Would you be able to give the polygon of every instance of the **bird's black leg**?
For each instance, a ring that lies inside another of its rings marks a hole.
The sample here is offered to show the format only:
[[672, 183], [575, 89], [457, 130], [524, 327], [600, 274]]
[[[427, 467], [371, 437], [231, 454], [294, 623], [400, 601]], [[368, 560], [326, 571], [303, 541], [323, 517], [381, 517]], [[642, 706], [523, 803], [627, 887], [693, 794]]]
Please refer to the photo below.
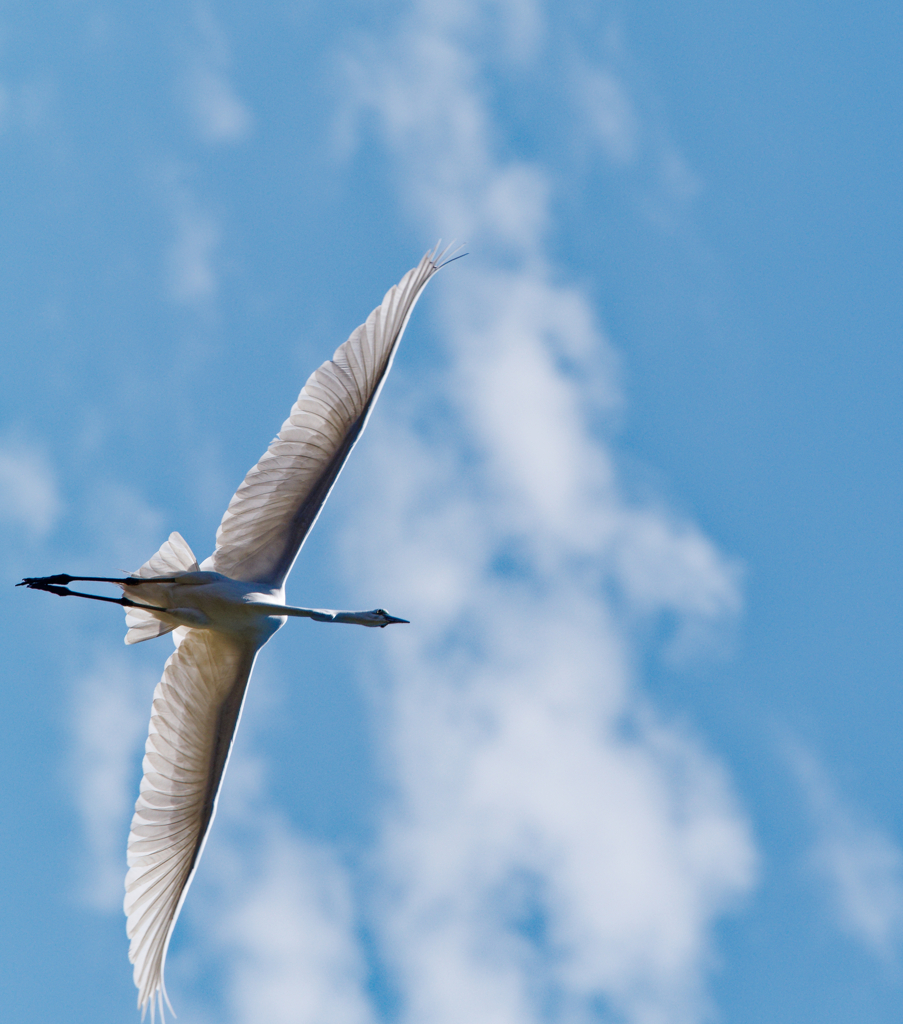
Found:
[[156, 577], [149, 579], [135, 576], [118, 579], [112, 578], [88, 577], [75, 577], [68, 574], [58, 574], [41, 578], [25, 578], [17, 586], [25, 586], [35, 589], [45, 589], [47, 585], [60, 585], [64, 586], [74, 581], [103, 582], [126, 586], [135, 586], [147, 582], [175, 582], [176, 578]]
[[42, 578], [25, 578], [18, 586], [24, 585], [31, 589], [35, 589], [55, 594], [59, 596], [75, 596], [110, 603], [115, 603], [123, 606], [145, 608], [150, 610], [167, 611], [167, 609], [160, 607], [133, 601], [125, 596], [114, 598], [73, 591], [63, 584], [76, 580], [107, 582], [119, 584], [131, 582], [128, 580], [119, 580], [100, 578], [91, 578], [73, 577], [66, 574], [58, 574], [53, 576]]

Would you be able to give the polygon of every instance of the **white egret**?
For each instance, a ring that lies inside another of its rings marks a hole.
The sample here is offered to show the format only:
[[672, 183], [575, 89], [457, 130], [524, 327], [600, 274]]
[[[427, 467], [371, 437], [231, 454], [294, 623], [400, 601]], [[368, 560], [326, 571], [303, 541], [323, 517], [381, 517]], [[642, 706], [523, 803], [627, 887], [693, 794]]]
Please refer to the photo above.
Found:
[[[164, 1012], [164, 962], [171, 935], [209, 833], [251, 672], [258, 651], [290, 616], [374, 627], [406, 622], [383, 611], [346, 612], [286, 606], [284, 586], [291, 567], [372, 411], [415, 303], [429, 280], [444, 263], [437, 246], [394, 286], [368, 318], [307, 381], [280, 432], [234, 494], [217, 530], [215, 551], [200, 567], [183, 537], [173, 532], [157, 553], [134, 574], [124, 579], [62, 575], [24, 579], [20, 586], [125, 605], [128, 645], [173, 632], [176, 647], [155, 690], [140, 789], [128, 841], [125, 910], [139, 1009]], [[124, 591], [118, 599], [69, 590], [72, 581], [115, 583]]]

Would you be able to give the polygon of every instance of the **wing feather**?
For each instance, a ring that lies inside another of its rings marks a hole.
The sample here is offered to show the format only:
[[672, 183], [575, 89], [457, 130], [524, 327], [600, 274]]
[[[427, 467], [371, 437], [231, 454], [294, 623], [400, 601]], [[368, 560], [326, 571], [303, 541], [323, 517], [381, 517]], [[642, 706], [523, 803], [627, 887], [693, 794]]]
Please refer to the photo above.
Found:
[[158, 1004], [162, 1015], [166, 997], [163, 974], [166, 951], [178, 914], [194, 873], [215, 812], [217, 798], [257, 648], [211, 630], [189, 629], [177, 650], [166, 663], [163, 676], [156, 689], [143, 766], [144, 773], [129, 836], [125, 910], [139, 1008], [143, 1010], [150, 1004], [152, 1021]]
[[216, 550], [201, 568], [211, 568], [234, 579], [281, 586], [356, 441], [363, 430], [384, 381], [413, 308], [428, 281], [443, 264], [437, 247], [385, 294], [383, 301], [327, 362], [310, 376], [280, 431], [256, 466], [252, 468], [232, 499], [218, 529]]

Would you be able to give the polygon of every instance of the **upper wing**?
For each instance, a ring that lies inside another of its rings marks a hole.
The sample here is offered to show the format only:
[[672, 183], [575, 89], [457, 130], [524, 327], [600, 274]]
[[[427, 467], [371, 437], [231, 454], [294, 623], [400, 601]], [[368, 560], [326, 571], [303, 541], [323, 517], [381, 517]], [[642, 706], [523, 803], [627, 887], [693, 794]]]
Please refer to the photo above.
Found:
[[175, 653], [169, 659], [155, 693], [143, 767], [144, 774], [129, 836], [125, 908], [139, 1009], [150, 1003], [153, 1020], [155, 1006], [166, 998], [163, 976], [165, 955], [176, 920], [199, 859], [215, 811], [218, 791], [226, 766], [257, 648], [211, 630], [190, 629]]
[[215, 553], [203, 564], [234, 579], [281, 586], [370, 414], [413, 308], [427, 282], [442, 265], [442, 257], [434, 249], [387, 294], [382, 303], [325, 364], [310, 376], [282, 429], [255, 467], [251, 469], [232, 499], [219, 526]]

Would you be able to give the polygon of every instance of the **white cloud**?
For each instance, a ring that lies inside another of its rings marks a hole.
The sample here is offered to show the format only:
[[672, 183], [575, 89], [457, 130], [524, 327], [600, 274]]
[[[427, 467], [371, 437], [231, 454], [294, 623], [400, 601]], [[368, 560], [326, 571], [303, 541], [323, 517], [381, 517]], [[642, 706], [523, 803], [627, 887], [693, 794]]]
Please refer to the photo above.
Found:
[[803, 788], [816, 828], [816, 838], [810, 857], [810, 865], [826, 886], [840, 925], [874, 954], [885, 961], [893, 960], [903, 933], [903, 851], [896, 841], [843, 802], [830, 784], [823, 769], [812, 755], [794, 746], [790, 752], [790, 759]]
[[218, 223], [213, 216], [202, 211], [183, 198], [175, 215], [175, 237], [168, 253], [170, 295], [175, 301], [185, 304], [204, 304], [214, 299], [218, 291], [219, 281], [214, 265], [214, 256], [221, 239], [221, 231]]
[[171, 240], [164, 254], [165, 268], [165, 287], [169, 297], [175, 303], [191, 307], [196, 311], [210, 311], [219, 292], [220, 282], [217, 264], [217, 252], [224, 234], [219, 220], [198, 198], [191, 171], [175, 160], [162, 165], [157, 174], [157, 184], [161, 203], [171, 223]]
[[199, 66], [192, 70], [187, 79], [187, 96], [198, 133], [203, 140], [211, 143], [236, 142], [246, 137], [252, 124], [251, 114], [247, 106], [239, 99], [225, 74], [211, 67]]
[[198, 5], [194, 12], [194, 25], [196, 36], [191, 47], [190, 67], [184, 79], [183, 91], [194, 126], [201, 140], [210, 143], [234, 143], [246, 138], [252, 126], [252, 115], [248, 105], [239, 98], [228, 74], [231, 62], [227, 38], [209, 5]]
[[355, 937], [356, 918], [348, 873], [329, 849], [303, 839], [266, 803], [262, 765], [240, 755], [233, 759], [216, 824], [216, 837], [212, 840], [187, 912], [192, 920], [202, 919], [202, 954], [206, 962], [227, 963], [224, 998], [229, 1020], [235, 1024], [322, 1024], [370, 1024], [374, 1020], [366, 994], [366, 967]]
[[[637, 685], [632, 623], [665, 612], [683, 627], [729, 619], [740, 609], [737, 570], [695, 526], [654, 504], [628, 500], [619, 479], [617, 452], [593, 424], [620, 404], [615, 363], [586, 296], [550, 267], [543, 240], [551, 218], [551, 177], [543, 167], [501, 158], [504, 145], [487, 103], [491, 76], [467, 42], [492, 27], [504, 52], [506, 17], [521, 6], [421, 1], [392, 40], [373, 43], [355, 64], [359, 107], [374, 113], [412, 217], [433, 234], [465, 238], [474, 255], [445, 272], [435, 286], [449, 335], [442, 381], [426, 382], [411, 419], [382, 427], [363, 486], [382, 514], [345, 542], [356, 585], [385, 594], [389, 607], [416, 611], [414, 625], [389, 637], [391, 654], [380, 706], [384, 759], [396, 787], [376, 858], [384, 886], [372, 918], [403, 1000], [403, 1021], [531, 1022], [557, 1018], [590, 1021], [603, 1006], [630, 1023], [698, 1021], [708, 1015], [704, 978], [712, 963], [711, 926], [753, 883], [756, 852], [723, 770], [694, 737], [659, 718]], [[451, 410], [441, 434], [424, 441], [416, 419], [433, 406]], [[626, 106], [616, 140], [626, 155]]]
[[[250, 108], [239, 96], [229, 77], [230, 57], [226, 36], [209, 6], [200, 3], [193, 11], [193, 31], [189, 30], [185, 42], [185, 66], [178, 78], [178, 91], [185, 104], [194, 129], [201, 141], [212, 144], [237, 143], [246, 138], [252, 129], [253, 116]], [[185, 167], [173, 165], [164, 169], [163, 183], [166, 204], [170, 207], [174, 228], [174, 237], [166, 256], [169, 295], [175, 302], [208, 310], [219, 292], [220, 282], [215, 258], [223, 236], [220, 220], [205, 206], [189, 183]]]
[[[365, 486], [377, 490], [382, 528], [350, 546], [356, 584], [385, 593], [388, 606], [417, 612], [410, 632], [392, 637], [391, 680], [382, 704], [384, 755], [395, 781], [398, 803], [387, 818], [378, 861], [386, 892], [373, 916], [409, 1006], [405, 1020], [540, 1021], [548, 1001], [565, 1000], [585, 1011], [601, 997], [632, 1021], [697, 1019], [703, 1008], [703, 975], [712, 958], [707, 931], [712, 920], [750, 886], [755, 868], [751, 840], [721, 770], [693, 738], [657, 720], [636, 693], [629, 633], [602, 594], [607, 573], [586, 556], [587, 537], [578, 530], [568, 543], [559, 512], [545, 529], [544, 498], [532, 503], [528, 487], [470, 496], [475, 482], [448, 473], [449, 459], [396, 428], [384, 441]], [[708, 573], [686, 565], [679, 540], [658, 550], [661, 571], [676, 585], [657, 591], [660, 605], [695, 612], [721, 590], [736, 598], [713, 553]], [[512, 538], [503, 525], [510, 519], [521, 539], [513, 579], [493, 572], [493, 562]]]
[[219, 220], [199, 203], [187, 181], [185, 170], [175, 164], [164, 168], [161, 180], [163, 202], [169, 209], [173, 227], [173, 238], [165, 255], [167, 292], [174, 302], [199, 309], [209, 309], [219, 290], [219, 275], [216, 265], [216, 253], [223, 236]]
[[121, 912], [124, 890], [126, 840], [137, 791], [139, 755], [146, 735], [156, 675], [136, 666], [136, 659], [122, 654], [97, 654], [94, 666], [90, 672], [73, 683], [73, 752], [71, 760], [71, 786], [75, 802], [80, 812], [87, 853], [83, 866], [84, 894], [87, 903], [100, 911]]
[[[498, 246], [530, 255], [547, 226], [549, 186], [546, 173], [539, 167], [514, 160], [503, 162], [494, 160], [490, 141], [494, 128], [480, 95], [486, 84], [480, 80], [480, 68], [466, 41], [480, 30], [480, 6], [469, 3], [442, 4], [416, 4], [412, 19], [394, 38], [375, 41], [347, 62], [356, 111], [375, 113], [391, 153], [402, 160], [405, 188], [414, 208], [426, 212], [430, 230], [444, 237], [466, 238], [469, 245]], [[501, 21], [500, 46], [505, 47], [531, 18], [520, 15], [536, 6], [525, 2], [485, 4], [486, 18]]]
[[578, 82], [577, 95], [582, 98], [588, 123], [594, 136], [602, 145], [610, 161], [617, 166], [630, 165], [637, 157], [639, 143], [638, 136], [639, 126], [632, 102], [622, 80], [610, 70], [604, 68], [594, 69], [585, 69]]
[[606, 34], [602, 47], [602, 62], [596, 67], [583, 60], [574, 59], [571, 67], [573, 111], [577, 152], [585, 153], [599, 148], [611, 168], [622, 173], [622, 180], [627, 183], [631, 200], [646, 219], [662, 232], [672, 234], [684, 227], [687, 206], [701, 191], [702, 183], [671, 138], [667, 128], [648, 108], [653, 105], [643, 100], [649, 94], [642, 75], [638, 75], [619, 28], [613, 24]]
[[140, 493], [125, 485], [115, 482], [101, 481], [89, 491], [83, 514], [91, 521], [90, 535], [95, 539], [93, 549], [86, 557], [100, 560], [108, 568], [101, 576], [116, 571], [133, 571], [145, 562], [159, 547], [171, 531], [162, 512], [149, 504]]
[[55, 473], [43, 455], [32, 447], [8, 439], [0, 444], [0, 517], [17, 524], [34, 537], [44, 536], [52, 529], [61, 511], [61, 505]]
[[377, 912], [389, 958], [410, 1004], [405, 1020], [523, 1022], [546, 1019], [541, 1007], [561, 998], [586, 1011], [601, 997], [631, 1021], [692, 1019], [699, 1006], [703, 970], [710, 958], [706, 928], [712, 913], [749, 884], [752, 865], [748, 839], [719, 772], [684, 736], [655, 724], [636, 725], [632, 738], [618, 736], [618, 718], [626, 712], [626, 674], [617, 672], [617, 638], [588, 636], [584, 626], [534, 622], [529, 633], [499, 622], [509, 633], [475, 664], [462, 662], [459, 649], [452, 651], [450, 672], [429, 674], [424, 657], [404, 659], [409, 682], [394, 684], [390, 748], [398, 764], [399, 808], [387, 825], [381, 859], [387, 893]]

